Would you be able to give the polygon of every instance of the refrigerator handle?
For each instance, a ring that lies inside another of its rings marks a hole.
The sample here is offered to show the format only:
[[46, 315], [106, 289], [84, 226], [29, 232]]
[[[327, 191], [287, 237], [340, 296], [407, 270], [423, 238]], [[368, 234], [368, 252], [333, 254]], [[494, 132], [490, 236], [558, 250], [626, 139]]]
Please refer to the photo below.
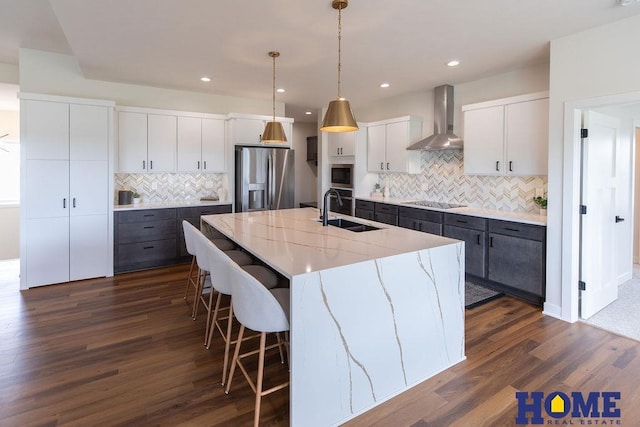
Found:
[[271, 194], [271, 189], [273, 184], [272, 175], [272, 156], [270, 153], [267, 157], [267, 168], [266, 179], [265, 200], [265, 209], [270, 210], [272, 209], [271, 205], [272, 201]]
[[270, 164], [269, 171], [270, 175], [269, 180], [269, 189], [270, 193], [269, 198], [270, 209], [277, 209], [278, 207], [274, 205], [276, 197], [276, 174], [274, 161], [274, 157], [273, 153], [269, 156]]

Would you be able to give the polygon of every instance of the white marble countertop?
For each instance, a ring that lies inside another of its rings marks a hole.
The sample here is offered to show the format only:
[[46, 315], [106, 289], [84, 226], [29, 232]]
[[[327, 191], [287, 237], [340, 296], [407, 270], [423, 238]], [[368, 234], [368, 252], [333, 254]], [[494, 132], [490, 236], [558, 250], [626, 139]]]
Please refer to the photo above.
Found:
[[205, 201], [193, 200], [191, 201], [182, 201], [160, 202], [142, 202], [137, 204], [119, 205], [114, 205], [114, 210], [120, 211], [131, 210], [154, 209], [172, 208], [189, 207], [212, 206], [232, 204], [231, 201]]
[[443, 209], [432, 207], [426, 207], [406, 204], [416, 199], [403, 199], [390, 197], [386, 198], [382, 197], [356, 197], [356, 199], [365, 200], [375, 202], [391, 204], [401, 206], [438, 211], [480, 217], [501, 220], [511, 221], [536, 225], [547, 226], [547, 216], [531, 213], [506, 211], [473, 207], [470, 206], [457, 208]]
[[324, 227], [318, 220], [320, 210], [313, 208], [280, 210], [211, 215], [203, 216], [203, 220], [217, 229], [248, 251], [288, 278], [298, 275], [392, 256], [447, 245], [458, 242], [457, 240], [343, 215], [331, 215], [332, 218], [341, 217], [363, 224], [370, 224], [381, 229], [356, 233], [333, 226]]

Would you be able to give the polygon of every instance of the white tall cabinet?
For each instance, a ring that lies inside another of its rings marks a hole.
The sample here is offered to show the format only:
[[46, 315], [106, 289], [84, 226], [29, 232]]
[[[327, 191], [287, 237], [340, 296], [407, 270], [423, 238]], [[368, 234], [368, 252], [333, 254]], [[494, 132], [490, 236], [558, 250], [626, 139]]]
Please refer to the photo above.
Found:
[[471, 175], [513, 175], [526, 176], [547, 175], [548, 137], [548, 92], [530, 94], [463, 106], [464, 120], [464, 173]]
[[75, 280], [113, 275], [112, 221], [109, 214], [113, 203], [111, 195], [111, 145], [113, 121], [113, 102], [101, 101], [28, 94], [21, 94], [22, 187], [21, 196], [21, 289]]

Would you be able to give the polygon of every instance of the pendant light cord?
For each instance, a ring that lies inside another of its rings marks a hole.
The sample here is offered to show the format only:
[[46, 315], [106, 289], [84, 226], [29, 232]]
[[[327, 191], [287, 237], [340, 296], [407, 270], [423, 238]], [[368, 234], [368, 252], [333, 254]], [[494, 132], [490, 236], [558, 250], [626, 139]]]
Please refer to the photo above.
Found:
[[337, 99], [340, 99], [341, 74], [341, 16], [342, 4], [338, 8], [338, 65], [337, 70], [338, 74], [337, 85]]
[[275, 122], [275, 98], [276, 84], [275, 86], [276, 78], [275, 74], [276, 72], [275, 64], [276, 60], [276, 56], [275, 53], [272, 57], [273, 61], [273, 75], [272, 100], [272, 104], [273, 122]]

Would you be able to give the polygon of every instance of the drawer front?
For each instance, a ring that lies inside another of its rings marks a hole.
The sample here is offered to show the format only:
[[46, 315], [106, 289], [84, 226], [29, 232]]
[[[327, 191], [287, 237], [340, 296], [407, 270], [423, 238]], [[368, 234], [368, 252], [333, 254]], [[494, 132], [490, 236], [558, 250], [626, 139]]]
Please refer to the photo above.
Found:
[[413, 208], [407, 207], [399, 207], [398, 214], [400, 217], [404, 217], [438, 223], [442, 223], [443, 219], [443, 213], [441, 212], [424, 209]]
[[542, 226], [507, 221], [495, 220], [489, 220], [489, 231], [492, 233], [496, 233], [516, 237], [539, 241], [543, 241], [546, 233], [546, 228]]
[[361, 200], [360, 199], [356, 199], [356, 209], [362, 209], [374, 211], [374, 202]]
[[116, 212], [115, 220], [117, 224], [152, 221], [155, 220], [176, 219], [176, 209], [172, 208], [168, 208], [166, 209], [152, 209], [129, 211]]
[[118, 247], [118, 257], [117, 261], [118, 265], [123, 266], [152, 261], [168, 260], [176, 258], [176, 239], [157, 240], [137, 243], [121, 244]]
[[355, 215], [356, 217], [365, 219], [374, 221], [375, 219], [373, 210], [364, 209], [360, 209], [356, 207], [355, 211]]
[[175, 238], [176, 234], [176, 224], [175, 219], [170, 219], [166, 220], [157, 220], [144, 222], [126, 223], [117, 224], [118, 236], [118, 243], [120, 244], [124, 243], [143, 242], [160, 239]]
[[231, 213], [232, 209], [230, 204], [226, 205], [205, 206], [193, 207], [178, 208], [178, 218], [192, 218], [199, 217], [203, 215], [208, 215], [226, 213]]
[[454, 214], [450, 214], [446, 213], [444, 216], [444, 224], [467, 228], [482, 231], [486, 229], [487, 220], [483, 218], [476, 217], [463, 215]]
[[377, 213], [382, 213], [386, 214], [397, 215], [398, 213], [398, 206], [380, 203], [375, 203], [375, 207], [374, 211]]
[[375, 212], [374, 217], [375, 217], [375, 221], [392, 225], [396, 226], [397, 224], [397, 215], [389, 214], [385, 213]]
[[401, 227], [437, 235], [442, 235], [442, 224], [435, 222], [425, 221], [408, 217], [398, 216], [398, 226]]

